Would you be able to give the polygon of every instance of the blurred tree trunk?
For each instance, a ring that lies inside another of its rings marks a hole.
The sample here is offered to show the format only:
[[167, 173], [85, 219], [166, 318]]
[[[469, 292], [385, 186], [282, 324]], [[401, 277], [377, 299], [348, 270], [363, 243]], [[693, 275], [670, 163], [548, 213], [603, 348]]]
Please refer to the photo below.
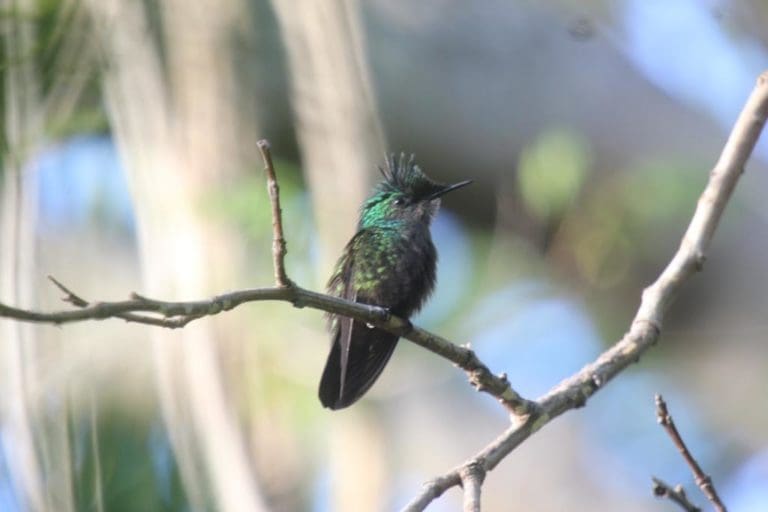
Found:
[[383, 160], [385, 150], [384, 135], [377, 112], [366, 59], [358, 2], [354, 0], [272, 0], [287, 53], [292, 88], [291, 98], [304, 172], [308, 179], [313, 201], [314, 215], [320, 235], [320, 275], [329, 275], [336, 258], [353, 233], [361, 201], [367, 193], [371, 177], [375, 175], [375, 166]]
[[[85, 15], [76, 0], [64, 0], [59, 4], [44, 4], [30, 0], [9, 0], [2, 3], [7, 15], [2, 18], [5, 65], [3, 70], [5, 107], [2, 203], [0, 238], [3, 242], [0, 257], [0, 300], [30, 308], [38, 305], [35, 290], [39, 280], [37, 249], [37, 159], [46, 141], [46, 129], [50, 123], [59, 125], [66, 121], [76, 107], [92, 70], [94, 51], [86, 42]], [[48, 370], [52, 360], [56, 369], [69, 349], [46, 343], [35, 326], [0, 321], [4, 353], [3, 357], [6, 398], [4, 423], [8, 425], [13, 446], [6, 450], [16, 491], [29, 510], [74, 511], [74, 484], [69, 425], [70, 391], [67, 380], [52, 378]], [[43, 59], [41, 47], [54, 37], [59, 46], [48, 64], [48, 89], [43, 90], [40, 63]], [[49, 25], [43, 22], [50, 14]], [[59, 339], [60, 332], [51, 337]]]
[[[3, 346], [3, 421], [9, 435], [4, 440], [10, 474], [25, 506], [34, 511], [45, 510], [45, 489], [42, 476], [42, 463], [39, 459], [35, 443], [33, 389], [34, 356], [35, 332], [32, 325], [8, 320], [0, 320], [0, 336]], [[4, 160], [0, 236], [3, 251], [0, 255], [0, 301], [26, 308], [34, 309], [33, 281], [35, 206], [32, 190], [34, 186], [32, 172], [26, 172], [17, 154], [7, 153]]]
[[[34, 277], [36, 207], [34, 170], [26, 166], [29, 157], [40, 143], [41, 133], [41, 112], [37, 77], [31, 55], [35, 45], [34, 27], [31, 21], [14, 14], [26, 12], [33, 7], [32, 1], [3, 1], [3, 7], [9, 14], [3, 17], [2, 27], [4, 35], [4, 61], [10, 64], [4, 70], [5, 107], [4, 133], [7, 150], [3, 156], [2, 223], [0, 227], [0, 239], [2, 243], [0, 257], [0, 301], [28, 308], [34, 308]], [[8, 435], [4, 437], [4, 450], [15, 489], [23, 506], [33, 511], [45, 511], [47, 499], [42, 466], [35, 443], [33, 389], [34, 372], [35, 332], [31, 325], [0, 319], [0, 336], [3, 346], [3, 423]]]
[[[108, 64], [104, 83], [111, 126], [126, 166], [135, 205], [145, 292], [153, 296], [183, 299], [206, 296], [220, 289], [222, 281], [231, 285], [231, 273], [238, 269], [236, 238], [221, 221], [202, 212], [200, 206], [207, 193], [229, 180], [243, 163], [238, 157], [238, 118], [233, 93], [231, 61], [227, 45], [230, 25], [241, 6], [236, 0], [185, 2], [170, 0], [160, 3], [167, 68], [163, 68], [157, 47], [153, 45], [148, 19], [141, 3], [116, 0], [90, 0], [89, 5], [100, 28]], [[204, 319], [178, 332], [153, 328], [157, 382], [164, 416], [193, 510], [207, 509], [206, 490], [212, 490], [216, 511], [257, 511], [266, 509], [255, 480], [247, 444], [225, 386], [217, 342], [225, 332], [226, 318]]]
[[[354, 0], [272, 0], [287, 53], [292, 89], [291, 99], [304, 172], [309, 182], [320, 242], [320, 277], [324, 280], [342, 249], [353, 233], [361, 204], [378, 163], [382, 161], [385, 151], [384, 135], [377, 112], [367, 64], [358, 3]], [[341, 417], [332, 418], [331, 449], [328, 454], [333, 492], [332, 510], [343, 511], [371, 510], [373, 504], [383, 504], [389, 491], [385, 467], [387, 459], [381, 432], [376, 421], [363, 409], [356, 409]]]

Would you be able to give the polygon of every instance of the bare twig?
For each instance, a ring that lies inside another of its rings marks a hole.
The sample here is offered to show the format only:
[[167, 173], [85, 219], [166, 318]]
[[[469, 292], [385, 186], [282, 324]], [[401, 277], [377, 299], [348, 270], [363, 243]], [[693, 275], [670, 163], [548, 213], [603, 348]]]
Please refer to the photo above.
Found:
[[461, 470], [469, 464], [481, 464], [486, 471], [490, 471], [504, 458], [531, 435], [558, 416], [571, 409], [583, 406], [590, 397], [625, 368], [637, 361], [659, 338], [664, 316], [675, 295], [686, 280], [703, 266], [707, 249], [726, 205], [759, 137], [768, 116], [768, 71], [758, 78], [756, 86], [739, 116], [717, 163], [711, 172], [709, 181], [698, 202], [695, 212], [678, 250], [657, 280], [643, 292], [641, 304], [628, 332], [619, 341], [574, 375], [565, 379], [537, 401], [538, 407], [529, 409], [531, 413], [518, 424], [510, 427], [500, 436], [463, 464], [426, 484], [421, 491], [404, 510], [408, 512], [420, 511], [449, 488], [461, 484]]
[[285, 269], [284, 259], [287, 252], [286, 243], [283, 233], [282, 222], [282, 212], [280, 204], [279, 192], [279, 188], [275, 173], [269, 144], [267, 140], [261, 140], [257, 143], [260, 150], [265, 166], [265, 170], [267, 177], [268, 192], [272, 209], [272, 218], [273, 240], [272, 248], [273, 254], [273, 263], [276, 285], [281, 288], [291, 286], [292, 283], [287, 276]]
[[684, 490], [681, 485], [678, 485], [673, 488], [663, 481], [655, 477], [652, 477], [653, 485], [652, 492], [653, 490], [654, 495], [660, 498], [666, 498], [680, 506], [684, 510], [687, 512], [701, 512], [701, 509], [690, 502]]
[[667, 405], [660, 393], [655, 395], [657, 421], [662, 425], [684, 459], [691, 469], [695, 478], [695, 481], [703, 493], [713, 505], [718, 512], [726, 512], [726, 508], [719, 497], [710, 476], [704, 473], [700, 466], [687, 447], [676, 427], [673, 419], [668, 410]]
[[[169, 328], [178, 328], [182, 327], [191, 321], [202, 315], [191, 315], [180, 318], [170, 318], [156, 317], [128, 312], [124, 313], [118, 313], [112, 316], [131, 322], [152, 325]], [[52, 276], [48, 275], [48, 279], [66, 295], [61, 300], [70, 303], [79, 308], [88, 308], [91, 304], [87, 301], [73, 292]], [[0, 305], [0, 310], [2, 309], [2, 305]]]

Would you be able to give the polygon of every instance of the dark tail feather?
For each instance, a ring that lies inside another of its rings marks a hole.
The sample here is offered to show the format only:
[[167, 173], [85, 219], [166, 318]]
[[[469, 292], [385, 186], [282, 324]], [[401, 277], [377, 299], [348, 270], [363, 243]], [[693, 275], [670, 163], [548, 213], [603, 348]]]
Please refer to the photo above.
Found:
[[354, 322], [351, 336], [348, 362], [345, 381], [342, 386], [341, 349], [339, 330], [335, 334], [332, 346], [321, 378], [319, 390], [319, 397], [323, 406], [334, 410], [348, 407], [364, 395], [378, 378], [391, 356], [398, 341], [398, 336], [376, 328], [368, 328], [364, 323]]

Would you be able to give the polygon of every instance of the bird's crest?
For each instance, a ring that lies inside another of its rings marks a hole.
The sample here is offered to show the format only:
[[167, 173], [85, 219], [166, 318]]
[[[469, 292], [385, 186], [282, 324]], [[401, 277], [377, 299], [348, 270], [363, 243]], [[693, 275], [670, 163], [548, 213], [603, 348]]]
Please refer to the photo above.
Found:
[[428, 177], [415, 162], [415, 156], [411, 155], [406, 159], [405, 153], [401, 153], [398, 159], [394, 153], [385, 158], [386, 168], [378, 167], [385, 181], [380, 184], [379, 191], [398, 191], [416, 199], [424, 198], [442, 189], [443, 185], [436, 183]]

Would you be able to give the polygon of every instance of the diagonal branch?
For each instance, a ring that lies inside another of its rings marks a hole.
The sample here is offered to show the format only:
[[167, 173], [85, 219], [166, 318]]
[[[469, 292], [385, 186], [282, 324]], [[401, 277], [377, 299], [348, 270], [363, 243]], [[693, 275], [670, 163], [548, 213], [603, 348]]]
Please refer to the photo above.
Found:
[[565, 379], [536, 401], [538, 406], [530, 409], [530, 414], [511, 426], [501, 435], [465, 463], [424, 485], [421, 492], [403, 509], [408, 512], [423, 511], [429, 503], [451, 487], [461, 484], [461, 471], [470, 464], [481, 464], [486, 472], [491, 470], [513, 450], [539, 429], [568, 410], [584, 406], [589, 398], [629, 365], [636, 362], [659, 338], [664, 316], [676, 293], [693, 274], [702, 269], [707, 249], [727, 203], [761, 133], [768, 114], [768, 70], [760, 76], [734, 126], [718, 161], [711, 172], [709, 181], [699, 200], [692, 219], [677, 251], [668, 265], [654, 283], [644, 290], [640, 306], [628, 332], [619, 341], [574, 375]]
[[668, 410], [667, 405], [660, 393], [655, 395], [657, 421], [665, 430], [692, 471], [695, 478], [695, 481], [703, 493], [713, 505], [718, 512], [726, 512], [726, 508], [720, 499], [710, 476], [704, 473], [700, 466], [689, 450], [676, 427], [673, 419]]

